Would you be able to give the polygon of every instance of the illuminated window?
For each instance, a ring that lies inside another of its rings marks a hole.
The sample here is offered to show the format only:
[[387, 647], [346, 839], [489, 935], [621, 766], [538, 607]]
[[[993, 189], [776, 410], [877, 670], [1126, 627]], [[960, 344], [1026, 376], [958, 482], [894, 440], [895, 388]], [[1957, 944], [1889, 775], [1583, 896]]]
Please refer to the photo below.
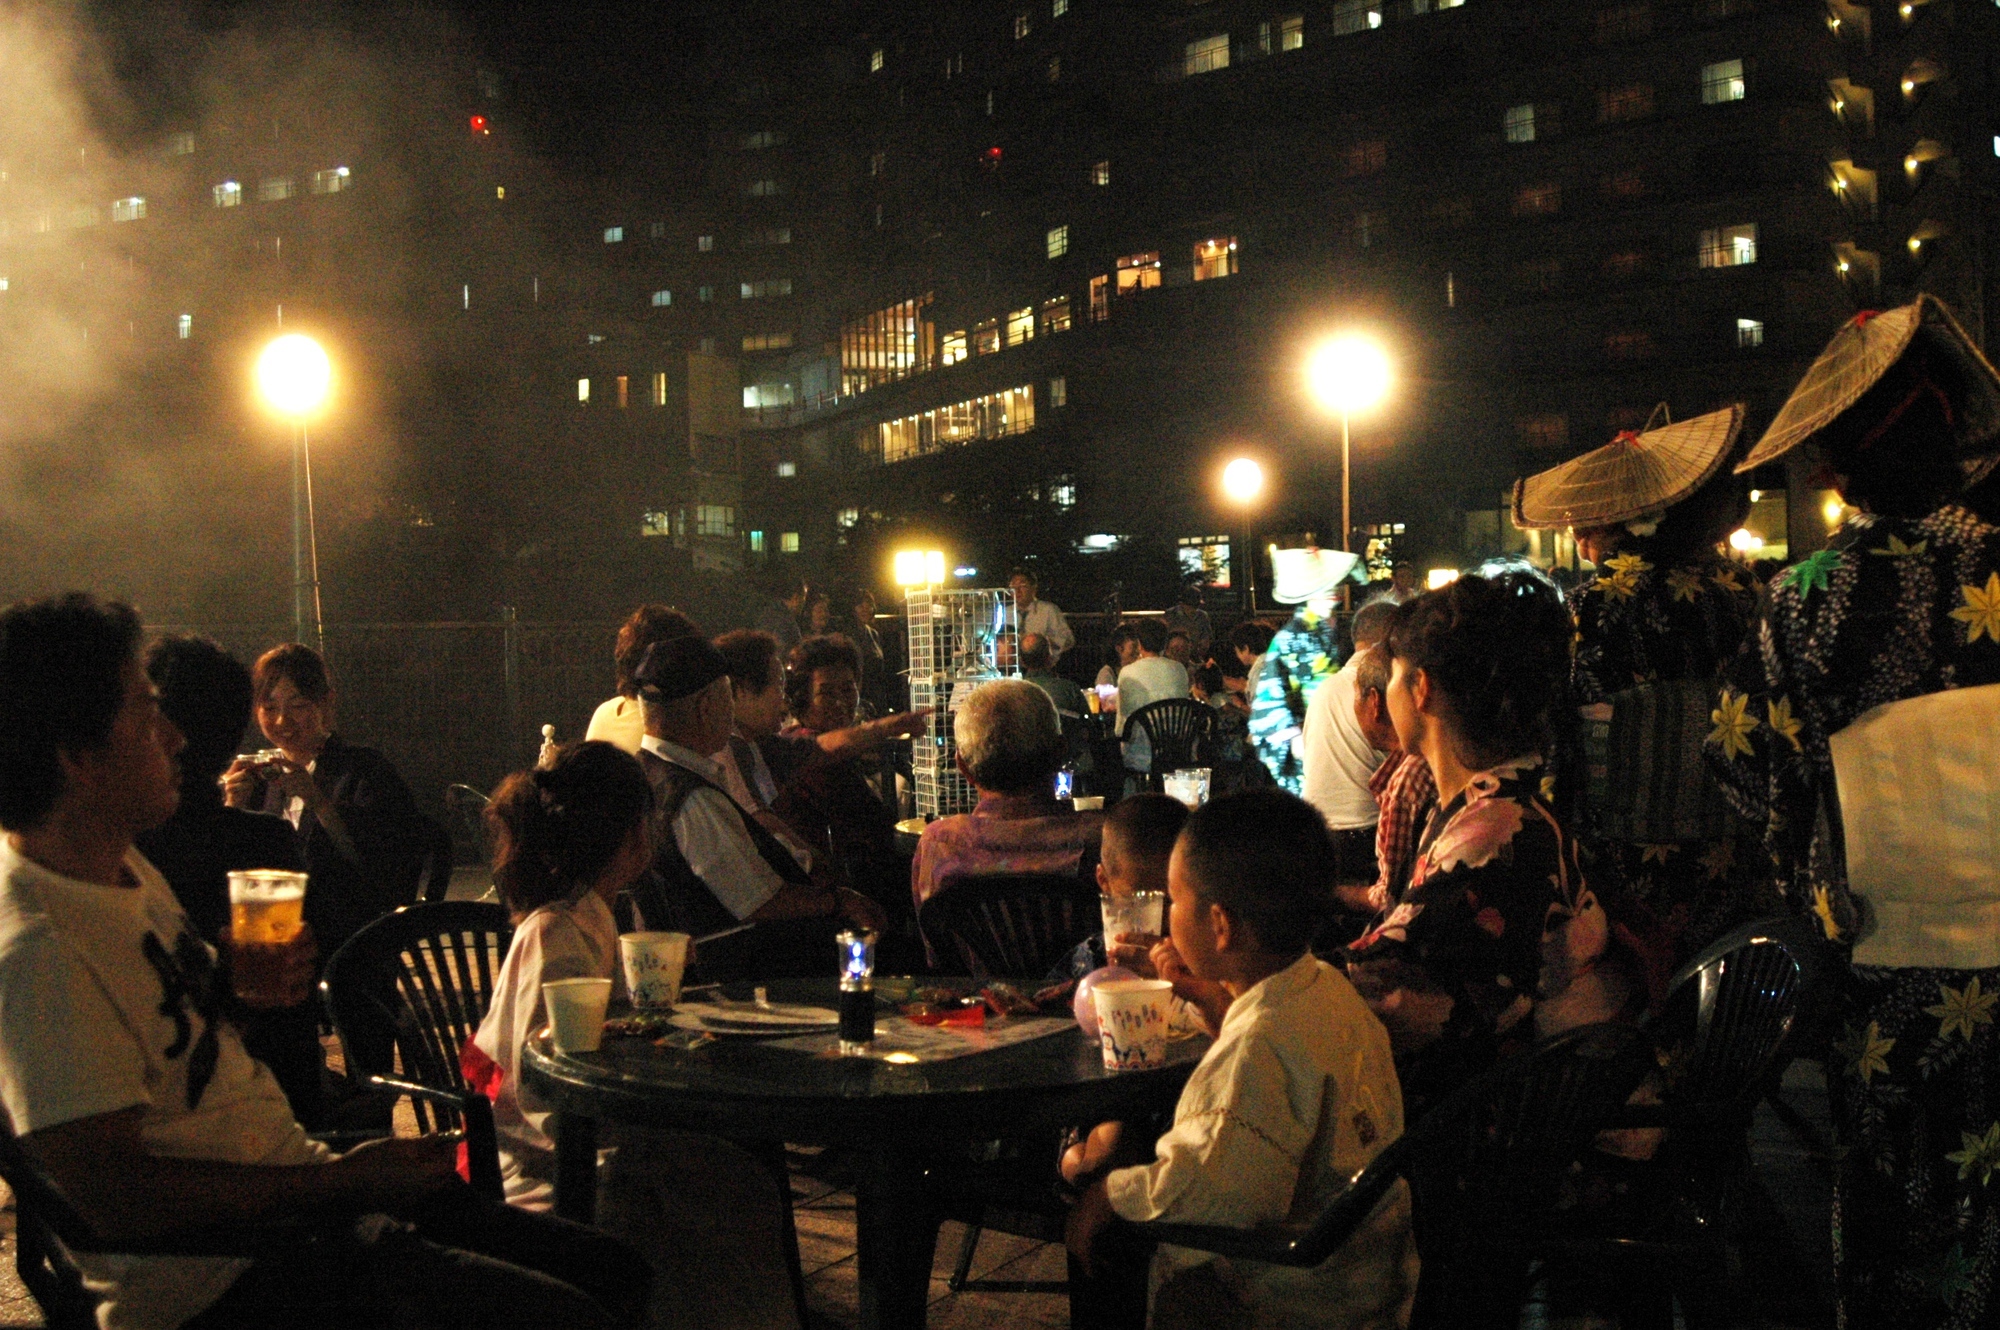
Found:
[[1702, 100], [1706, 105], [1744, 100], [1746, 90], [1742, 60], [1738, 59], [1705, 65], [1702, 70]]
[[974, 354], [983, 356], [997, 352], [1001, 347], [1001, 333], [998, 319], [987, 319], [976, 323], [973, 330], [972, 341]]
[[760, 179], [748, 183], [745, 188], [745, 194], [754, 197], [776, 197], [786, 192], [783, 182], [773, 179]]
[[135, 221], [146, 217], [146, 199], [134, 196], [114, 201], [111, 211], [113, 223]]
[[1503, 129], [1505, 141], [1511, 143], [1533, 142], [1536, 138], [1535, 109], [1534, 104], [1524, 104], [1508, 108], [1503, 115]]
[[893, 463], [980, 440], [1001, 438], [1026, 432], [1034, 427], [1034, 398], [1031, 384], [977, 397], [958, 403], [879, 424], [877, 431], [881, 462]]
[[1052, 0], [1051, 8], [1053, 17], [1060, 17], [1068, 12], [1069, 4], [1069, 0]]
[[1229, 65], [1229, 39], [1226, 33], [1202, 38], [1186, 44], [1182, 72], [1188, 77], [1225, 68]]
[[196, 135], [191, 132], [178, 132], [169, 135], [164, 150], [166, 156], [192, 155], [196, 150]]
[[741, 347], [743, 351], [748, 352], [789, 349], [794, 345], [794, 334], [788, 331], [746, 335], [742, 338]]
[[1100, 160], [1093, 164], [1090, 171], [1090, 180], [1093, 185], [1101, 187], [1108, 186], [1111, 180], [1111, 169], [1109, 160]]
[[699, 302], [706, 303], [713, 302], [715, 295], [715, 290], [713, 286], [704, 285], [697, 288], [697, 297]]
[[1200, 281], [1229, 276], [1237, 273], [1237, 239], [1232, 236], [1211, 239], [1196, 243], [1193, 247], [1193, 280]]
[[277, 177], [263, 179], [259, 184], [257, 194], [259, 201], [265, 202], [278, 201], [291, 198], [294, 193], [294, 183], [292, 177]]
[[642, 514], [642, 537], [675, 537], [678, 546], [685, 534], [685, 517], [684, 510], [671, 511], [651, 510]]
[[788, 382], [774, 382], [745, 386], [742, 391], [744, 408], [755, 409], [790, 406], [796, 400], [793, 385]]
[[850, 530], [857, 526], [860, 518], [860, 511], [856, 508], [843, 508], [836, 516], [836, 525], [844, 530]]
[[1231, 584], [1231, 542], [1228, 536], [1180, 537], [1177, 543], [1178, 562], [1183, 577], [1219, 589], [1228, 589]]
[[1736, 321], [1736, 331], [1737, 347], [1746, 349], [1761, 346], [1763, 342], [1764, 332], [1763, 321], [1738, 317]]
[[1558, 212], [1561, 205], [1561, 189], [1558, 183], [1542, 183], [1520, 187], [1514, 196], [1512, 207], [1513, 215], [1520, 217], [1548, 215]]
[[1095, 322], [1105, 321], [1110, 315], [1110, 284], [1108, 274], [1091, 277], [1089, 284], [1089, 299], [1090, 321]]
[[1385, 140], [1370, 140], [1351, 145], [1345, 150], [1343, 162], [1345, 175], [1352, 176], [1371, 174], [1380, 170], [1386, 165], [1387, 145]]
[[651, 304], [655, 307], [666, 307], [671, 305], [671, 290], [661, 289], [651, 292]]
[[1147, 252], [1119, 258], [1116, 264], [1116, 291], [1121, 296], [1140, 290], [1158, 287], [1162, 281], [1161, 264], [1158, 252]]
[[238, 181], [226, 181], [216, 185], [212, 189], [213, 207], [226, 208], [239, 206], [242, 201], [242, 187]]
[[1290, 15], [1281, 17], [1278, 21], [1280, 51], [1290, 51], [1300, 49], [1304, 46], [1304, 19], [1302, 15]]
[[714, 250], [714, 235], [698, 235], [697, 240], [697, 249], [701, 252], [709, 252]]
[[756, 228], [745, 233], [742, 240], [743, 247], [748, 248], [772, 245], [784, 245], [792, 243], [793, 236], [789, 227]]
[[621, 243], [624, 238], [624, 228], [620, 226], [606, 227], [603, 233], [603, 240], [605, 244]]
[[1066, 377], [1059, 376], [1049, 379], [1049, 405], [1053, 408], [1061, 408], [1067, 405]]
[[341, 192], [351, 185], [351, 173], [348, 167], [342, 166], [314, 172], [311, 184], [312, 192], [321, 195]]
[[1336, 0], [1333, 15], [1333, 30], [1335, 35], [1348, 35], [1380, 28], [1382, 21], [1382, 5], [1380, 0]]
[[1067, 512], [1073, 509], [1076, 503], [1076, 488], [1073, 478], [1067, 475], [1058, 475], [1046, 489], [1046, 499], [1059, 510]]
[[577, 379], [577, 399], [579, 403], [586, 404], [590, 401], [591, 384], [589, 378], [585, 377]]
[[[183, 313], [177, 317], [177, 333], [179, 339], [186, 340], [191, 337], [192, 315]], [[0, 289], [4, 289], [4, 284], [0, 284]]]
[[656, 407], [663, 407], [667, 404], [668, 396], [668, 387], [667, 376], [664, 371], [655, 371], [651, 379], [651, 403]]
[[1702, 268], [1717, 268], [1753, 264], [1757, 258], [1757, 226], [1753, 222], [1734, 226], [1705, 230], [1700, 233], [1699, 248], [1699, 263]]
[[620, 375], [615, 377], [615, 386], [616, 404], [619, 409], [627, 409], [629, 405], [628, 389], [629, 385], [628, 376]]
[[750, 553], [761, 554], [765, 553], [765, 533], [760, 530], [753, 530], [748, 533]]
[[780, 554], [797, 554], [800, 550], [800, 537], [798, 532], [785, 532], [780, 534]]
[[1006, 323], [1006, 345], [1012, 347], [1033, 339], [1035, 326], [1035, 309], [1030, 306], [1008, 312]]
[[1049, 229], [1046, 233], [1046, 242], [1047, 258], [1052, 259], [1063, 257], [1067, 253], [1069, 245], [1068, 226], [1064, 224]]
[[730, 537], [734, 535], [735, 509], [731, 506], [708, 504], [698, 504], [695, 508], [695, 534], [699, 536]]
[[783, 132], [766, 130], [747, 133], [741, 136], [740, 145], [745, 150], [757, 150], [782, 145], [787, 141], [787, 137]]
[[797, 465], [795, 461], [789, 460], [783, 460], [776, 463], [775, 468], [775, 474], [780, 478], [794, 478], [797, 474]]
[[947, 366], [958, 363], [968, 358], [968, 347], [966, 335], [963, 329], [944, 335], [941, 342], [941, 364]]
[[1060, 55], [1051, 55], [1047, 61], [1045, 69], [1047, 79], [1051, 82], [1056, 82], [1060, 80], [1061, 68]]
[[1040, 317], [1041, 331], [1044, 335], [1068, 331], [1071, 326], [1070, 298], [1066, 295], [1045, 300], [1041, 306]]
[[1019, 11], [1014, 18], [1013, 32], [1016, 40], [1024, 40], [1032, 31], [1031, 16], [1027, 11]]
[[880, 72], [884, 68], [885, 60], [885, 51], [881, 48], [875, 48], [870, 55], [869, 67], [871, 73]]
[[886, 171], [887, 155], [886, 151], [877, 151], [871, 155], [869, 162], [869, 176], [874, 177], [882, 177]]
[[873, 387], [926, 372], [936, 367], [935, 328], [930, 309], [932, 297], [928, 295], [903, 301], [841, 325], [841, 395], [855, 395]]
[[1517, 421], [1517, 432], [1524, 446], [1535, 449], [1557, 449], [1568, 446], [1567, 418], [1563, 413], [1550, 414], [1524, 417]]
[[753, 299], [788, 296], [792, 293], [792, 279], [787, 277], [746, 282], [740, 283], [740, 298], [745, 299]]
[[1598, 117], [1601, 122], [1611, 123], [1635, 120], [1650, 116], [1654, 109], [1654, 90], [1650, 84], [1635, 84], [1613, 89], [1600, 90], [1598, 94]]

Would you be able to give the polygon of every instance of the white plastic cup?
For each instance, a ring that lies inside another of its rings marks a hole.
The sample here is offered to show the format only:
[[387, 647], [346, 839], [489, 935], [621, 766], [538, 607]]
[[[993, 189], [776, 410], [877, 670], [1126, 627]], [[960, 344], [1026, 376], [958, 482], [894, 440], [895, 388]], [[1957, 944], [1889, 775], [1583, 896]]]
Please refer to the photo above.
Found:
[[541, 986], [556, 1051], [567, 1054], [597, 1051], [600, 1046], [603, 1027], [612, 989], [612, 980], [608, 978], [579, 978], [547, 982]]
[[678, 1002], [691, 940], [690, 934], [677, 932], [643, 931], [620, 935], [620, 948], [627, 990], [634, 1005], [640, 1008], [670, 1007]]
[[1099, 983], [1092, 994], [1098, 1013], [1099, 1038], [1105, 1067], [1115, 1071], [1161, 1068], [1165, 1066], [1172, 984], [1162, 980], [1132, 979]]
[[1165, 793], [1185, 804], [1191, 809], [1199, 808], [1208, 801], [1211, 779], [1211, 770], [1207, 768], [1185, 768], [1176, 770], [1163, 778], [1163, 788]]
[[1157, 937], [1164, 933], [1165, 893], [1154, 891], [1143, 891], [1127, 895], [1100, 894], [1100, 907], [1103, 938], [1107, 950], [1120, 934], [1144, 934]]

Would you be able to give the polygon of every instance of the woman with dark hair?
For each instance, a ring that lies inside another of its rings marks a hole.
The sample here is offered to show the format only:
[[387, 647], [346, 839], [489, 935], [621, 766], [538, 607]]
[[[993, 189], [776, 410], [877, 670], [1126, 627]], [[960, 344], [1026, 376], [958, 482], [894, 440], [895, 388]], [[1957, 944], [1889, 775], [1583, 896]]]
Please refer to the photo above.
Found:
[[1349, 947], [1349, 974], [1389, 1029], [1408, 1098], [1421, 1111], [1490, 1063], [1504, 1050], [1577, 1025], [1635, 1014], [1647, 1005], [1650, 967], [1641, 963], [1643, 932], [1611, 919], [1578, 870], [1573, 843], [1549, 806], [1544, 789], [1551, 717], [1565, 696], [1571, 623], [1559, 596], [1544, 579], [1509, 573], [1490, 580], [1472, 574], [1399, 607], [1383, 646], [1393, 662], [1387, 703], [1400, 745], [1431, 765], [1440, 803], [1419, 838], [1416, 862], [1402, 898]]
[[614, 648], [616, 695], [597, 706], [585, 731], [585, 740], [602, 740], [636, 756], [644, 734], [643, 712], [634, 675], [650, 646], [677, 637], [699, 636], [699, 629], [690, 617], [674, 607], [652, 602], [637, 607], [619, 629]]
[[388, 759], [376, 749], [346, 743], [334, 730], [335, 693], [323, 659], [309, 647], [292, 642], [261, 655], [251, 670], [255, 719], [277, 756], [236, 759], [222, 777], [225, 800], [230, 807], [256, 809], [284, 816], [298, 836], [310, 877], [304, 913], [325, 957], [329, 957], [362, 926], [413, 899], [425, 844], [423, 821], [409, 789]]

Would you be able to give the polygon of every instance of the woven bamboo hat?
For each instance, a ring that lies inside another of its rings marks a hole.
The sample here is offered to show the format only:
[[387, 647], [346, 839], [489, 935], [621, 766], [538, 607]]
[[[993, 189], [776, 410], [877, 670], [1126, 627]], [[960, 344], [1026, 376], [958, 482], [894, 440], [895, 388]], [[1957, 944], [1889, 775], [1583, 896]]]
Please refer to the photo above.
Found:
[[1300, 604], [1321, 596], [1330, 595], [1341, 581], [1353, 573], [1359, 562], [1357, 553], [1310, 548], [1275, 549], [1272, 556], [1274, 579], [1271, 599], [1280, 604]]
[[1612, 442], [1561, 465], [1516, 482], [1513, 503], [1514, 523], [1522, 529], [1581, 528], [1607, 526], [1657, 515], [1695, 493], [1722, 469], [1742, 428], [1745, 407], [1738, 403], [1719, 411], [1642, 432], [1622, 432]]
[[1959, 372], [1963, 390], [1951, 404], [1957, 455], [1973, 475], [1990, 468], [2000, 433], [2000, 376], [1938, 298], [1925, 293], [1912, 303], [1882, 312], [1865, 311], [1841, 327], [1786, 401], [1767, 431], [1736, 469], [1740, 473], [1777, 459], [1827, 426], [1852, 406], [1921, 338]]

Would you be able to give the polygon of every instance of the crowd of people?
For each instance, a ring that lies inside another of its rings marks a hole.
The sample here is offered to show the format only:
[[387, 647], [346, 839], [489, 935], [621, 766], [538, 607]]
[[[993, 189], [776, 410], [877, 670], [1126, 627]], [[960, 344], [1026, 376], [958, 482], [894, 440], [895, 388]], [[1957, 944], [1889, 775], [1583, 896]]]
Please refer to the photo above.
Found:
[[[1290, 622], [1215, 630], [1197, 597], [1118, 627], [1093, 699], [1059, 663], [1076, 638], [1027, 571], [1014, 577], [1020, 674], [966, 691], [946, 722], [976, 806], [925, 825], [912, 856], [898, 847], [891, 752], [932, 721], [891, 708], [870, 599], [780, 586], [768, 624], [711, 637], [670, 606], [640, 606], [616, 636], [616, 690], [582, 740], [507, 778], [489, 805], [495, 886], [515, 925], [494, 1002], [462, 1061], [494, 1103], [507, 1205], [484, 1202], [459, 1181], [445, 1140], [379, 1140], [335, 1156], [306, 1132], [336, 1120], [310, 990], [323, 956], [412, 893], [433, 838], [390, 763], [335, 732], [333, 682], [313, 651], [288, 644], [244, 667], [207, 641], [172, 637], [145, 650], [136, 614], [77, 594], [0, 611], [0, 1098], [21, 1148], [116, 1249], [179, 1227], [303, 1218], [313, 1238], [255, 1259], [74, 1254], [106, 1326], [673, 1324], [700, 1281], [722, 1305], [779, 1287], [772, 1224], [702, 1206], [755, 1161], [705, 1137], [631, 1130], [606, 1143], [597, 1231], [555, 1220], [549, 1110], [519, 1078], [523, 1042], [545, 1022], [542, 982], [618, 975], [618, 933], [640, 927], [695, 934], [709, 978], [823, 974], [841, 928], [875, 930], [887, 968], [954, 970], [963, 959], [920, 926], [926, 904], [982, 875], [1044, 874], [1168, 898], [1164, 932], [1083, 938], [1048, 980], [1077, 980], [1109, 964], [1172, 982], [1182, 1017], [1212, 1039], [1168, 1123], [1086, 1123], [1051, 1171], [1074, 1189], [1075, 1305], [1103, 1324], [1406, 1325], [1421, 1285], [1423, 1218], [1399, 1183], [1325, 1265], [1298, 1271], [1139, 1244], [1131, 1224], [1162, 1220], [1247, 1227], [1312, 1217], [1359, 1168], [1485, 1070], [1562, 1032], [1656, 1012], [1673, 971], [1740, 923], [1786, 914], [1815, 919], [1845, 978], [1827, 1064], [1839, 1141], [1833, 1235], [1838, 1305], [1848, 1325], [1978, 1325], [1993, 1316], [2000, 1213], [1987, 1188], [2000, 1163], [2000, 885], [2000, 377], [1932, 298], [1845, 325], [1755, 447], [1744, 449], [1741, 406], [1638, 432], [1516, 484], [1516, 524], [1570, 530], [1595, 571], [1566, 594], [1530, 565], [1500, 560], [1427, 592], [1402, 583], [1338, 613], [1353, 558], [1308, 552], [1277, 571]], [[1235, 772], [1196, 810], [1150, 790], [1145, 733], [1125, 730], [1119, 787], [1105, 810], [1058, 797], [1076, 716], [1190, 697], [1219, 712], [1211, 760]], [[1828, 544], [1766, 584], [1722, 546], [1748, 510], [1746, 474], [1806, 445], [1851, 513]], [[252, 1004], [233, 994], [226, 873], [243, 866], [307, 871], [307, 927], [287, 952], [285, 1002]], [[724, 1235], [734, 1264], [689, 1266], [700, 1231]], [[273, 748], [236, 755], [251, 718]]]

